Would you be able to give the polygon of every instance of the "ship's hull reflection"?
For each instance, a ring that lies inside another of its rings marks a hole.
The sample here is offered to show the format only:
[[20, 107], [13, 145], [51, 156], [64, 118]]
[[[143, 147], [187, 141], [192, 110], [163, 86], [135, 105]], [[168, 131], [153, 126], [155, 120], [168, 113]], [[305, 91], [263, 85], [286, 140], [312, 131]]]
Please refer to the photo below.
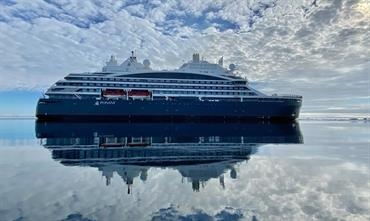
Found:
[[230, 178], [237, 178], [235, 167], [239, 162], [248, 160], [251, 155], [257, 152], [258, 147], [265, 144], [278, 143], [302, 143], [303, 139], [297, 122], [281, 123], [262, 122], [238, 123], [218, 123], [214, 124], [200, 123], [138, 123], [134, 124], [116, 123], [46, 122], [36, 122], [36, 136], [41, 139], [44, 147], [50, 150], [54, 159], [67, 166], [89, 166], [98, 168], [106, 178], [108, 185], [115, 172], [129, 185], [128, 192], [135, 176], [146, 181], [148, 170], [152, 167], [170, 167], [179, 171], [181, 175], [191, 181], [193, 190], [199, 191], [199, 187], [211, 178], [219, 178], [220, 184], [224, 187], [223, 176], [225, 172], [230, 171]]

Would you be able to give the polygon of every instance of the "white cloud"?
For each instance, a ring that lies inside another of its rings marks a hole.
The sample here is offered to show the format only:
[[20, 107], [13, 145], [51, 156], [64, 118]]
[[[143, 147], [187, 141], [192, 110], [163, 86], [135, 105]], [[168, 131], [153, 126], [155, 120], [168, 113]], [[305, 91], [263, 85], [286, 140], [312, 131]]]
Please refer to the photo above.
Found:
[[[122, 59], [129, 55], [130, 50], [136, 50], [140, 58], [150, 58], [154, 68], [176, 68], [195, 51], [201, 52], [208, 60], [215, 61], [223, 55], [226, 63], [236, 63], [241, 71], [252, 81], [265, 81], [278, 80], [291, 86], [290, 90], [295, 93], [300, 93], [302, 87], [313, 87], [319, 91], [321, 96], [342, 91], [343, 79], [347, 80], [346, 90], [355, 98], [369, 94], [370, 81], [368, 64], [370, 55], [370, 26], [368, 19], [369, 4], [362, 1], [306, 1], [302, 0], [280, 1], [267, 0], [261, 1], [236, 1], [230, 2], [221, 0], [204, 2], [176, 1], [141, 3], [110, 1], [99, 2], [93, 1], [14, 1], [16, 4], [0, 2], [0, 47], [1, 51], [0, 68], [0, 87], [4, 90], [31, 88], [44, 89], [70, 72], [97, 71], [110, 54], [115, 54]], [[350, 83], [352, 72], [362, 73], [359, 79], [363, 84]], [[288, 89], [282, 85], [278, 90]]]

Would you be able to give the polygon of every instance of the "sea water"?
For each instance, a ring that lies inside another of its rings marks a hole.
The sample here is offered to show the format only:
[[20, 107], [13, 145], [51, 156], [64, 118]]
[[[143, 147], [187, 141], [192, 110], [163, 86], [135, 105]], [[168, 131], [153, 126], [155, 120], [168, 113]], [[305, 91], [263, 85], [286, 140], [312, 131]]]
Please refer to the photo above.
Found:
[[[248, 126], [238, 125], [200, 125], [196, 123], [179, 128], [175, 125], [152, 125], [148, 127], [138, 124], [134, 125], [70, 124], [38, 124], [33, 120], [0, 120], [0, 220], [254, 220], [370, 220], [370, 124], [363, 121], [325, 121], [305, 120], [293, 125], [273, 126], [268, 123]], [[163, 127], [164, 134], [156, 134]], [[223, 130], [229, 130], [223, 138]]]

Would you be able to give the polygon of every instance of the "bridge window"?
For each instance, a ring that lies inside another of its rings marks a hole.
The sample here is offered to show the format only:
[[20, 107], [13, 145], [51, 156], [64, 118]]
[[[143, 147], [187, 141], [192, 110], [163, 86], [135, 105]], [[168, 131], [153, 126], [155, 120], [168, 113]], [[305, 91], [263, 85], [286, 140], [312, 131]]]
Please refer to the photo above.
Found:
[[[219, 77], [206, 75], [201, 74], [187, 73], [167, 72], [152, 72], [150, 73], [140, 73], [124, 75], [118, 76], [121, 77], [126, 77], [145, 78], [158, 78], [177, 79], [189, 79], [208, 80], [222, 80], [224, 79]], [[196, 81], [195, 83], [201, 83], [200, 81]], [[166, 82], [170, 82], [172, 81], [168, 81]]]

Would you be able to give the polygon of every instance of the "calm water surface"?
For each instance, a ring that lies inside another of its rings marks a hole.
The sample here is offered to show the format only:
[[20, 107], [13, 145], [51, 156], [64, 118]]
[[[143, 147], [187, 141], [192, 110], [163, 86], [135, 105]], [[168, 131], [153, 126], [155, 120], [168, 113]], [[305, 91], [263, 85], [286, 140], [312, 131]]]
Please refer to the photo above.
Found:
[[0, 220], [254, 220], [369, 220], [370, 206], [370, 124], [362, 122], [306, 121], [288, 124], [251, 123], [247, 124], [209, 124], [199, 123], [165, 124], [79, 123], [37, 123], [33, 120], [0, 120]]

